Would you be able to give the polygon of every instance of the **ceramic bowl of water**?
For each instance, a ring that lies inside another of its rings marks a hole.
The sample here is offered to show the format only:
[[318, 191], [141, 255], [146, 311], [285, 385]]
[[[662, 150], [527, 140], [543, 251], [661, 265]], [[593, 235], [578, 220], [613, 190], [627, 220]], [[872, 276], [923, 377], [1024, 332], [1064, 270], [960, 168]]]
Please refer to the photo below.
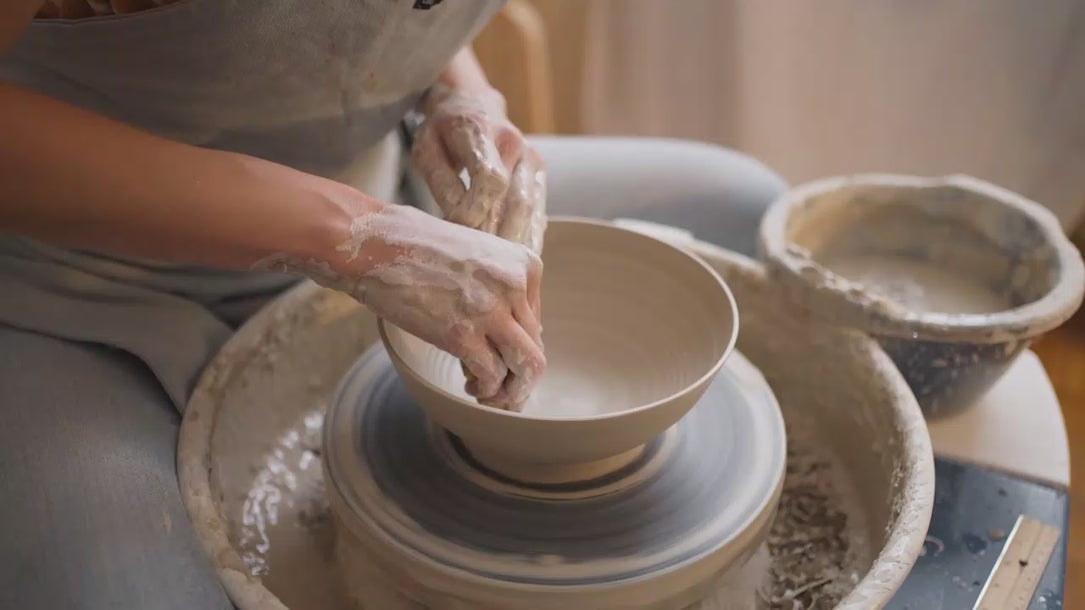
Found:
[[997, 186], [966, 176], [931, 178], [890, 175], [863, 175], [822, 180], [796, 188], [774, 203], [761, 226], [761, 255], [791, 300], [815, 318], [860, 329], [874, 336], [897, 364], [928, 417], [953, 413], [975, 402], [992, 386], [1033, 339], [1065, 322], [1081, 304], [1085, 278], [1081, 256], [1062, 231], [1054, 215], [1038, 204]]
[[632, 459], [636, 449], [674, 424], [695, 404], [720, 369], [737, 340], [738, 320], [735, 300], [723, 280], [701, 260], [683, 250], [646, 235], [603, 222], [553, 217], [549, 222], [543, 254], [542, 313], [548, 368], [520, 413], [483, 406], [466, 394], [459, 360], [384, 321], [380, 326], [381, 337], [403, 383], [431, 420], [461, 439], [476, 459], [510, 475], [544, 478], [550, 465], [591, 464], [600, 472], [611, 470], [624, 459]]

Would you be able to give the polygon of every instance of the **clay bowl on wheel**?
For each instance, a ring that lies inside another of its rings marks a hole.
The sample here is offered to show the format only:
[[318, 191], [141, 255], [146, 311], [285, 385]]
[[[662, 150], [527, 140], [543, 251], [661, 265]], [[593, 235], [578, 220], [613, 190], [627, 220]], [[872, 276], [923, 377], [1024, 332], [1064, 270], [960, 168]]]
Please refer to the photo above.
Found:
[[1038, 204], [999, 187], [963, 175], [932, 179], [887, 175], [862, 175], [822, 180], [795, 189], [773, 204], [761, 227], [762, 256], [792, 301], [825, 321], [855, 327], [874, 336], [898, 366], [928, 417], [951, 414], [973, 403], [992, 386], [1033, 339], [1065, 322], [1081, 304], [1085, 273], [1080, 255], [1063, 233], [1055, 217]]
[[548, 368], [520, 413], [481, 406], [465, 392], [459, 360], [390, 324], [380, 322], [381, 337], [407, 390], [433, 421], [461, 439], [475, 459], [508, 476], [538, 480], [563, 476], [562, 469], [577, 465], [577, 478], [610, 471], [635, 456], [639, 447], [677, 422], [699, 399], [736, 344], [738, 325], [736, 303], [721, 277], [699, 259], [660, 240], [606, 223], [572, 218], [550, 219], [543, 256], [542, 311]]

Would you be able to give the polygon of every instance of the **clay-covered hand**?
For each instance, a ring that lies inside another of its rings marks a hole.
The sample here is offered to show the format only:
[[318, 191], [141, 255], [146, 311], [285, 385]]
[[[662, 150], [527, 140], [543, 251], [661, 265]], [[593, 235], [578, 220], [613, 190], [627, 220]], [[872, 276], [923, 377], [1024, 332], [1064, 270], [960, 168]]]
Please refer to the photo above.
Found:
[[338, 256], [326, 261], [277, 260], [266, 267], [303, 272], [322, 285], [350, 294], [379, 316], [423, 340], [461, 359], [470, 374], [466, 390], [485, 404], [507, 409], [523, 404], [545, 367], [539, 319], [539, 286], [542, 268], [539, 258], [525, 246], [459, 226], [406, 206], [386, 205], [383, 210], [355, 219], [348, 238], [338, 249]]
[[546, 180], [545, 165], [540, 155], [506, 116], [503, 97], [495, 91], [468, 95], [438, 83], [428, 94], [422, 105], [425, 117], [412, 150], [414, 166], [424, 178], [445, 218], [452, 222], [487, 232], [524, 245], [537, 253], [541, 251], [546, 222]]

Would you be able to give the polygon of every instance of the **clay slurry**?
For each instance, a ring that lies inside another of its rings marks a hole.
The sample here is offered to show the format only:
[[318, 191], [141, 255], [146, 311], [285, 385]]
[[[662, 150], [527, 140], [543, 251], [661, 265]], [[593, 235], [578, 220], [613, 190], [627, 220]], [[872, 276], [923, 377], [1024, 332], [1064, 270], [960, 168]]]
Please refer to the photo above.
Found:
[[968, 275], [940, 265], [932, 261], [914, 260], [899, 256], [879, 254], [863, 254], [859, 255], [841, 255], [828, 257], [821, 262], [834, 273], [865, 286], [872, 292], [915, 310], [952, 314], [987, 314], [1011, 309], [1009, 297], [997, 293]]

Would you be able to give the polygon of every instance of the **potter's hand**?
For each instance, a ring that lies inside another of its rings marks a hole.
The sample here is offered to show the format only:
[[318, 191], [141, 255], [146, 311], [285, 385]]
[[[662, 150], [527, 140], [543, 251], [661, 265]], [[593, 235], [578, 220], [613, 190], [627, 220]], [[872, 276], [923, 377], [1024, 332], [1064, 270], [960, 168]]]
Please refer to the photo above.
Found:
[[[445, 218], [453, 222], [490, 233], [525, 245], [536, 253], [540, 252], [546, 224], [545, 206], [546, 192], [545, 166], [539, 154], [506, 116], [503, 97], [495, 91], [465, 94], [438, 83], [428, 94], [422, 106], [425, 117], [412, 151], [414, 165], [424, 178]], [[460, 178], [463, 173], [467, 174], [468, 185]]]
[[539, 320], [539, 285], [542, 268], [539, 258], [526, 247], [444, 221], [413, 208], [387, 204], [380, 210], [354, 219], [349, 238], [337, 248], [337, 254], [319, 262], [280, 259], [265, 267], [302, 272], [321, 284], [350, 294], [387, 321], [461, 359], [471, 375], [466, 391], [484, 404], [505, 407], [523, 404], [545, 367]]

